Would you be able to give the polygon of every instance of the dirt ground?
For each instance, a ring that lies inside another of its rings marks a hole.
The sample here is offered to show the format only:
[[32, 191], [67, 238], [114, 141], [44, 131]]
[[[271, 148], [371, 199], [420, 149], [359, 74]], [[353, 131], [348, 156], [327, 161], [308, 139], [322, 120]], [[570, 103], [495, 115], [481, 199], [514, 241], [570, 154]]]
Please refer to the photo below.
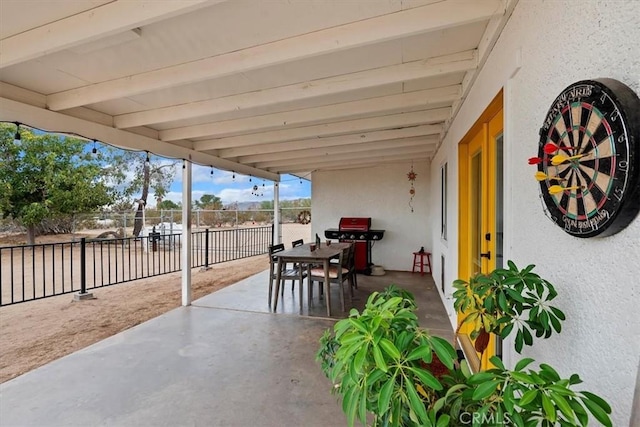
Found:
[[[73, 303], [73, 294], [69, 294], [32, 301], [0, 308], [0, 383], [8, 380], [166, 312], [181, 305], [181, 272], [164, 275], [92, 290], [96, 299]], [[268, 259], [265, 255], [213, 265], [211, 270], [205, 271], [194, 269], [192, 279], [192, 295], [194, 300], [268, 268]]]

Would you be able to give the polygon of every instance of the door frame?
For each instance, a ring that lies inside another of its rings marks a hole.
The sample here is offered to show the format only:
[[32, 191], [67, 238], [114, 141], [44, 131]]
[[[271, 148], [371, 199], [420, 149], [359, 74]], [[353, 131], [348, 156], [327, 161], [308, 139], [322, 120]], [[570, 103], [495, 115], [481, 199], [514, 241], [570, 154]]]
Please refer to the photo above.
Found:
[[[473, 254], [473, 223], [474, 217], [471, 212], [471, 203], [473, 184], [471, 180], [471, 162], [475, 153], [481, 150], [482, 154], [481, 163], [482, 177], [480, 202], [482, 214], [480, 236], [488, 234], [490, 239], [480, 238], [480, 252], [492, 254], [490, 258], [481, 258], [480, 272], [487, 273], [495, 268], [496, 251], [496, 146], [493, 136], [504, 135], [504, 91], [500, 90], [474, 124], [460, 141], [458, 145], [459, 187], [458, 262], [458, 277], [466, 281], [472, 276]], [[459, 343], [471, 368], [475, 372], [490, 367], [489, 358], [496, 354], [496, 340], [492, 334], [486, 351], [481, 356], [475, 350], [468, 333], [471, 329], [470, 325], [463, 325], [458, 336]], [[462, 316], [458, 313], [458, 326]]]

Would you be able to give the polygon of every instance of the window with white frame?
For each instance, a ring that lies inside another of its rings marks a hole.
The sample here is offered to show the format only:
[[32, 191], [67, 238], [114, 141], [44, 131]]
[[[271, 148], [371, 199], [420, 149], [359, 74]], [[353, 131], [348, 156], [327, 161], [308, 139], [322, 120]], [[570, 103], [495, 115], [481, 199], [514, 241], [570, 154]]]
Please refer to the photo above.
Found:
[[447, 240], [447, 188], [448, 184], [447, 180], [448, 178], [447, 167], [447, 163], [444, 163], [441, 168], [441, 237], [443, 240]]

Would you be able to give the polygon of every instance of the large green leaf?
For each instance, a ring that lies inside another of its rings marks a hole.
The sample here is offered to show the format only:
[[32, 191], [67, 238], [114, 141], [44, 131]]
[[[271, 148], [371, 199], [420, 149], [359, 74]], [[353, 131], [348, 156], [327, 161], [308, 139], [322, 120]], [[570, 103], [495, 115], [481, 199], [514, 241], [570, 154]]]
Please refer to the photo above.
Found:
[[379, 343], [379, 344], [383, 351], [393, 359], [397, 361], [400, 357], [400, 353], [393, 343], [389, 340], [385, 338], [382, 338]]
[[568, 421], [574, 422], [574, 413], [571, 407], [565, 398], [559, 394], [550, 390], [549, 395], [552, 400], [560, 410], [564, 414]]
[[424, 402], [420, 398], [411, 380], [409, 379], [405, 381], [407, 395], [409, 399], [410, 404], [410, 408], [416, 413], [419, 418], [421, 425], [428, 425], [429, 422]]
[[468, 380], [467, 382], [470, 384], [474, 385], [478, 385], [487, 381], [494, 380], [495, 376], [492, 372], [483, 371], [472, 375]]
[[607, 427], [611, 427], [612, 425], [611, 421], [609, 417], [603, 408], [598, 404], [588, 398], [582, 398], [583, 403], [592, 415], [602, 424]]
[[490, 381], [478, 385], [473, 394], [473, 400], [480, 400], [484, 399], [488, 397], [493, 393], [494, 393], [501, 381]]
[[368, 353], [368, 343], [365, 343], [356, 354], [353, 360], [353, 369], [358, 373], [362, 372], [363, 367], [366, 357]]
[[378, 413], [381, 414], [385, 413], [388, 410], [392, 394], [394, 391], [395, 380], [395, 376], [393, 376], [387, 380], [380, 390], [380, 395], [378, 401]]
[[427, 355], [431, 354], [432, 350], [430, 346], [426, 345], [422, 345], [417, 347], [407, 356], [407, 360], [410, 361], [421, 359], [424, 359]]
[[350, 394], [346, 412], [348, 424], [351, 427], [354, 425], [356, 415], [360, 398], [360, 394], [358, 390], [354, 388], [351, 394]]
[[450, 424], [450, 416], [446, 414], [442, 414], [438, 419], [436, 425], [436, 427], [448, 427]]
[[562, 311], [555, 307], [551, 306], [550, 305], [550, 309], [557, 318], [564, 321], [566, 318], [565, 319], [565, 315]]
[[413, 372], [424, 385], [432, 389], [438, 391], [443, 389], [442, 385], [429, 371], [419, 368], [409, 368], [410, 371]]
[[611, 413], [611, 408], [609, 404], [599, 396], [590, 392], [586, 391], [582, 391], [581, 393], [586, 397], [595, 403], [603, 409], [607, 414]]
[[535, 388], [533, 388], [524, 393], [520, 399], [518, 404], [521, 406], [525, 406], [534, 401], [538, 396], [538, 390]]
[[377, 345], [373, 345], [372, 347], [372, 351], [374, 356], [374, 360], [377, 367], [382, 371], [386, 373], [388, 369], [387, 365], [380, 349]]
[[554, 368], [547, 364], [541, 363], [540, 366], [541, 371], [547, 375], [550, 380], [556, 382], [556, 381], [560, 381], [560, 377], [556, 370]]
[[350, 318], [346, 320], [348, 320], [350, 324], [361, 332], [365, 333], [365, 334], [369, 332], [363, 322], [357, 319], [353, 318]]
[[364, 424], [366, 424], [367, 404], [367, 391], [366, 387], [363, 387], [360, 394], [360, 398], [358, 412], [358, 419]]
[[534, 359], [530, 358], [524, 358], [517, 362], [514, 368], [515, 371], [520, 371], [535, 361]]
[[546, 416], [544, 417], [547, 419], [554, 423], [556, 422], [557, 416], [556, 410], [554, 405], [550, 398], [546, 395], [545, 394], [541, 394], [542, 404], [542, 406]]
[[441, 362], [450, 369], [453, 369], [455, 359], [457, 355], [454, 349], [449, 342], [439, 337], [432, 337], [430, 341], [434, 351]]
[[523, 335], [521, 330], [518, 330], [515, 340], [515, 350], [519, 353], [521, 353], [523, 346]]
[[517, 381], [528, 384], [536, 384], [536, 381], [528, 375], [524, 373], [520, 372], [510, 372], [509, 374], [511, 377]]

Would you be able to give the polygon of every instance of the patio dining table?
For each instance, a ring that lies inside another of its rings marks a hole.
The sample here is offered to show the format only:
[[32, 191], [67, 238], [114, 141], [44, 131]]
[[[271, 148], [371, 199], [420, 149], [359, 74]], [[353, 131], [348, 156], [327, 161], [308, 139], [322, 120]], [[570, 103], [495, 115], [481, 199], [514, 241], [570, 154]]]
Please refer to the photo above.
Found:
[[331, 316], [329, 280], [329, 272], [330, 260], [340, 255], [343, 250], [351, 245], [351, 243], [332, 243], [328, 245], [323, 241], [313, 252], [309, 243], [273, 254], [278, 260], [276, 279], [276, 287], [274, 305], [274, 312], [276, 309], [280, 292], [282, 267], [287, 263], [314, 264], [322, 264], [324, 269], [324, 293], [326, 301], [327, 312], [327, 316]]

